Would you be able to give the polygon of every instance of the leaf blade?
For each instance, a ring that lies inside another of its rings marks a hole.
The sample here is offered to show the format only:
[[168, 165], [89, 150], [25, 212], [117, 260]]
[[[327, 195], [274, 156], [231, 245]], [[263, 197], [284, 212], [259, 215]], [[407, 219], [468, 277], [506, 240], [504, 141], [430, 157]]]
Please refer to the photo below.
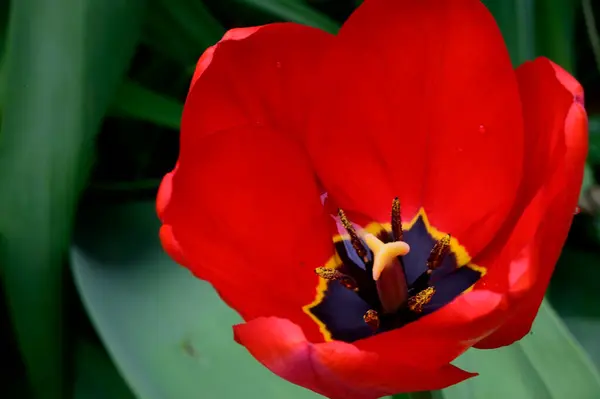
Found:
[[480, 372], [480, 376], [441, 391], [445, 399], [465, 399], [485, 397], [495, 398], [528, 399], [534, 398], [557, 399], [568, 397], [588, 399], [596, 398], [600, 390], [600, 375], [594, 365], [562, 322], [548, 302], [544, 300], [532, 329], [532, 333], [511, 346], [487, 351], [470, 350], [458, 359], [455, 364], [470, 371]]
[[146, 88], [128, 79], [121, 87], [111, 107], [111, 113], [145, 121], [151, 122], [157, 125], [177, 130], [179, 129], [181, 115], [183, 111], [183, 104], [176, 100]]
[[[116, 0], [104, 1], [58, 0], [52, 3], [40, 0], [20, 0], [11, 4], [6, 61], [6, 95], [0, 138], [0, 182], [4, 188], [0, 203], [3, 211], [0, 215], [0, 262], [13, 323], [35, 397], [64, 399], [68, 390], [64, 380], [63, 335], [64, 323], [62, 293], [64, 264], [76, 202], [91, 163], [92, 139], [132, 55], [141, 22], [142, 0]], [[69, 19], [64, 18], [64, 9], [70, 10]]]
[[[249, 355], [245, 349], [234, 342], [231, 325], [241, 322], [239, 316], [222, 302], [208, 283], [198, 280], [187, 271], [171, 261], [163, 251], [157, 237], [158, 223], [152, 201], [109, 207], [93, 207], [82, 213], [77, 243], [72, 252], [72, 270], [78, 290], [93, 322], [108, 351], [136, 395], [145, 399], [159, 399], [170, 398], [193, 399], [201, 395], [209, 398], [254, 397], [266, 399], [304, 399], [320, 397], [316, 394], [287, 382], [272, 374]], [[233, 364], [236, 370], [235, 378], [230, 373]], [[112, 293], [106, 297], [107, 288]]]
[[340, 28], [339, 24], [324, 14], [318, 11], [301, 1], [262, 0], [235, 0], [247, 4], [264, 11], [282, 20], [294, 22], [318, 28], [331, 33], [336, 33]]

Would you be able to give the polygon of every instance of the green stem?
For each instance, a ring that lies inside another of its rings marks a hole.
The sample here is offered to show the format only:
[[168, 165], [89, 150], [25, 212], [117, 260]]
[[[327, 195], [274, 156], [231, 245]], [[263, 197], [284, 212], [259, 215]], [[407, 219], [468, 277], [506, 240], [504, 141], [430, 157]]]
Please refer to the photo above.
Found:
[[395, 399], [438, 399], [439, 397], [432, 391], [422, 391], [420, 392], [406, 393], [394, 395], [390, 398]]
[[416, 392], [408, 394], [408, 398], [411, 399], [433, 399], [433, 395], [431, 391], [423, 391], [419, 392]]

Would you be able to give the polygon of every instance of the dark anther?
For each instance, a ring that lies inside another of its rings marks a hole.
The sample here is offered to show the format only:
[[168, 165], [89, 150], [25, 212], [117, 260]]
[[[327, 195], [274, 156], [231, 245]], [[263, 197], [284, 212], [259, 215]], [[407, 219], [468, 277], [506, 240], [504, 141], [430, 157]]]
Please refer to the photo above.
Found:
[[408, 302], [408, 306], [410, 310], [417, 313], [421, 313], [423, 310], [423, 306], [430, 302], [432, 298], [435, 293], [435, 287], [429, 287], [419, 292], [414, 296], [409, 298]]
[[403, 241], [403, 233], [401, 217], [400, 208], [400, 202], [398, 197], [393, 199], [392, 207], [391, 220], [391, 224], [393, 236], [395, 241]]
[[371, 327], [373, 331], [375, 331], [379, 328], [380, 324], [380, 322], [378, 314], [375, 310], [369, 310], [364, 314], [363, 319], [367, 325]]
[[343, 275], [342, 277], [337, 280], [346, 288], [350, 290], [357, 291], [358, 291], [358, 286], [355, 280], [347, 275]]
[[338, 271], [338, 270], [331, 268], [323, 267], [319, 267], [315, 269], [315, 273], [320, 277], [326, 280], [338, 281], [346, 288], [355, 291], [359, 288], [355, 280], [351, 277]]
[[341, 222], [343, 226], [349, 234], [351, 243], [358, 256], [362, 259], [365, 264], [368, 263], [367, 251], [358, 235], [356, 231], [350, 222], [342, 209], [338, 209], [338, 213]]
[[430, 273], [431, 273], [428, 269], [427, 271], [421, 274], [412, 284], [410, 289], [409, 290], [409, 296], [415, 295], [417, 293], [425, 289], [429, 286], [429, 282], [431, 277]]
[[449, 234], [444, 237], [436, 242], [436, 243], [431, 251], [427, 261], [427, 267], [429, 273], [437, 269], [441, 264], [445, 256], [450, 250], [450, 245], [451, 235]]

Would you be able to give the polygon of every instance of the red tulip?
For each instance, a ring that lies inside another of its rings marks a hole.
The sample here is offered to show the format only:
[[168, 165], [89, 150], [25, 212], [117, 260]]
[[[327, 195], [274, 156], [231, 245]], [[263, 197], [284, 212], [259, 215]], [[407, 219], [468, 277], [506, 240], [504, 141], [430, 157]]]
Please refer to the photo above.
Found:
[[511, 344], [529, 331], [570, 226], [577, 203], [587, 149], [587, 121], [581, 87], [572, 76], [543, 57], [513, 70], [502, 37], [489, 11], [477, 0], [366, 0], [335, 36], [309, 27], [287, 23], [233, 30], [199, 59], [182, 118], [180, 158], [175, 169], [165, 177], [156, 202], [163, 225], [159, 234], [167, 252], [196, 276], [211, 282], [225, 302], [240, 313], [246, 323], [234, 327], [235, 339], [275, 374], [330, 398], [375, 398], [400, 392], [440, 389], [476, 375], [449, 364], [470, 347], [493, 348]]

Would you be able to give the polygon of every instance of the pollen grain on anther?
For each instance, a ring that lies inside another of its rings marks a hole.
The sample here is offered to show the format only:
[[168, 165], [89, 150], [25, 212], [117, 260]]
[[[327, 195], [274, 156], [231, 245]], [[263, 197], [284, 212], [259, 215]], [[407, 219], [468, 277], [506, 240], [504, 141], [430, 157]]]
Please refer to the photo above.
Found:
[[429, 287], [419, 292], [408, 300], [408, 306], [410, 310], [417, 313], [421, 313], [423, 310], [423, 306], [430, 302], [432, 298], [435, 293], [435, 287]]
[[432, 249], [429, 256], [427, 260], [427, 268], [429, 273], [439, 268], [444, 258], [450, 250], [450, 245], [451, 235], [449, 234], [444, 237], [436, 242], [436, 243]]
[[350, 222], [347, 217], [345, 213], [342, 209], [338, 209], [338, 214], [341, 222], [343, 226], [349, 235], [351, 243], [358, 256], [362, 259], [365, 264], [368, 263], [367, 251], [364, 245], [358, 235], [355, 229]]
[[323, 267], [319, 267], [315, 269], [315, 273], [320, 277], [327, 280], [336, 280], [338, 276], [342, 274], [334, 268]]
[[375, 331], [379, 328], [380, 324], [380, 320], [377, 311], [370, 309], [363, 315], [363, 319], [368, 326], [372, 328], [373, 331]]
[[326, 280], [333, 281], [338, 281], [346, 288], [354, 291], [358, 290], [358, 286], [355, 280], [351, 277], [332, 268], [324, 267], [319, 267], [315, 269], [315, 273], [320, 277]]
[[391, 224], [393, 236], [395, 241], [403, 241], [404, 237], [401, 218], [401, 211], [399, 198], [395, 197], [392, 204], [391, 220]]

